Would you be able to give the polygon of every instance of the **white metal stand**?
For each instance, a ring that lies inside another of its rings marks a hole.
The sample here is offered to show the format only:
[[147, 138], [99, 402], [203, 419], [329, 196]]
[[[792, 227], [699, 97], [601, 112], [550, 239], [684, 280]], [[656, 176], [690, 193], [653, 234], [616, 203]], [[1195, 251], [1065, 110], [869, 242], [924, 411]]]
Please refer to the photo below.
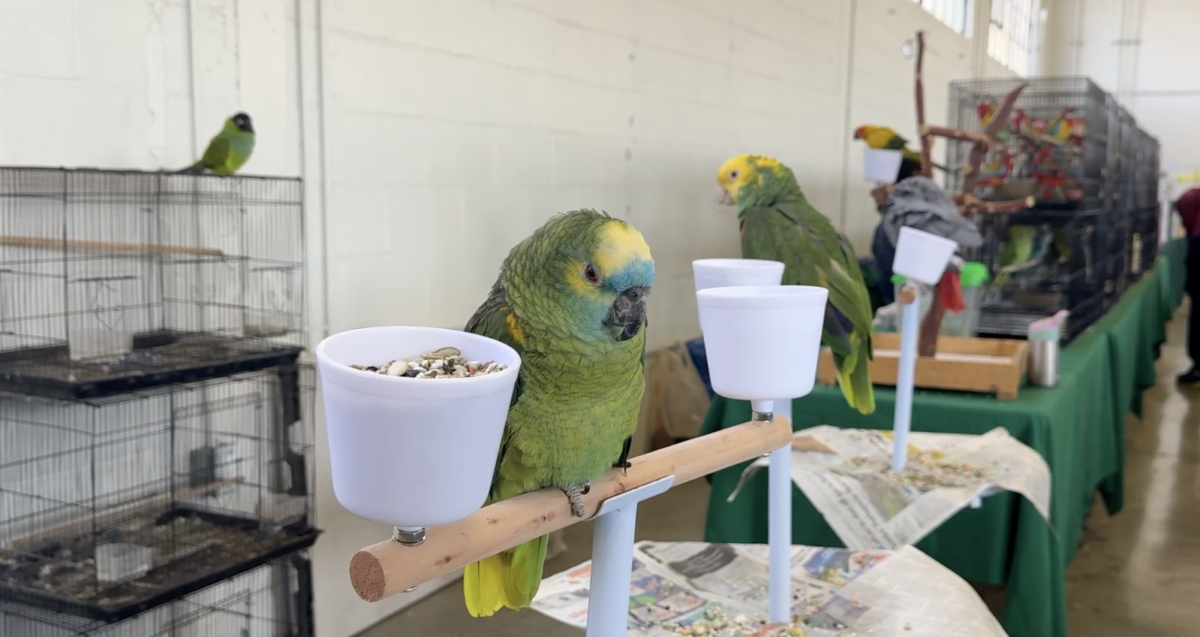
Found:
[[674, 476], [667, 476], [603, 501], [595, 517], [588, 614], [586, 637], [624, 637], [627, 633], [634, 539], [637, 509], [640, 502], [666, 492], [674, 482]]
[[891, 467], [893, 471], [900, 471], [906, 466], [908, 442], [911, 425], [911, 416], [915, 377], [916, 352], [918, 339], [920, 299], [919, 286], [910, 281], [902, 288], [902, 295], [912, 287], [911, 292], [915, 298], [912, 303], [902, 305], [902, 324], [894, 416], [894, 446]]
[[[769, 590], [769, 620], [773, 623], [790, 622], [791, 589], [792, 507], [791, 448], [790, 444], [772, 452], [769, 456], [768, 494]], [[792, 399], [779, 399], [773, 402], [776, 413], [792, 422]]]

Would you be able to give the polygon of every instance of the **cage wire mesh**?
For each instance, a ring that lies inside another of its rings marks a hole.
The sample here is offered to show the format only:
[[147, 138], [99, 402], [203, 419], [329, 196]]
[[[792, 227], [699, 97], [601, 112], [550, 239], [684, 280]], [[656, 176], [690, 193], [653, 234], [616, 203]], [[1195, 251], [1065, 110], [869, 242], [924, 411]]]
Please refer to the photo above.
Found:
[[297, 553], [285, 557], [118, 623], [107, 623], [48, 612], [37, 608], [0, 601], [0, 635], [7, 637], [274, 637], [310, 637], [314, 636], [311, 592], [311, 562], [305, 553]]
[[0, 167], [0, 391], [57, 398], [91, 398], [168, 383], [193, 381], [257, 369], [295, 360], [302, 344], [304, 226], [300, 179], [245, 176], [224, 177], [141, 172], [50, 168]]
[[[1035, 196], [1039, 207], [1095, 208], [1103, 197], [1109, 133], [1108, 95], [1087, 77], [1038, 77], [1025, 80], [1013, 78], [954, 81], [950, 85], [948, 114], [950, 127], [963, 130], [982, 132], [1003, 98], [1023, 81], [1029, 82], [1014, 104], [1009, 123], [998, 133], [999, 147], [990, 150], [981, 166], [978, 195], [984, 199], [1004, 200]], [[970, 148], [966, 143], [951, 143], [948, 155], [949, 166], [965, 165]], [[962, 171], [955, 171], [948, 180], [950, 189], [959, 190], [964, 176]]]
[[0, 600], [106, 622], [122, 620], [311, 545], [318, 534], [312, 519], [315, 372], [310, 366], [291, 364], [267, 370], [121, 396], [71, 402], [7, 397], [0, 399]]

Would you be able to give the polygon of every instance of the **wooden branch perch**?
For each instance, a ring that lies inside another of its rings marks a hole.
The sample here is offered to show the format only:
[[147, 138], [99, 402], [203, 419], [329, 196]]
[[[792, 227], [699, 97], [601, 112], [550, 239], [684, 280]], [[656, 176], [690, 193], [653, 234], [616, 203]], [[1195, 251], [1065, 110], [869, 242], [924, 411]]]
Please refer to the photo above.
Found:
[[83, 240], [64, 240], [60, 238], [17, 236], [0, 236], [0, 245], [54, 249], [68, 248], [82, 251], [87, 250], [107, 252], [134, 252], [152, 254], [177, 254], [207, 256], [223, 256], [222, 251], [214, 248], [175, 246], [160, 244], [115, 242]]
[[[1006, 95], [993, 113], [984, 133], [985, 137], [994, 143], [1000, 131], [1009, 124], [1011, 113], [1017, 99], [1022, 91], [1028, 86], [1028, 82], [1022, 82]], [[977, 142], [971, 147], [961, 190], [964, 195], [974, 195], [978, 185], [980, 167], [991, 145], [983, 142]]]
[[[925, 128], [923, 81], [924, 35], [924, 31], [917, 31], [916, 36], [917, 49], [916, 54], [914, 87], [917, 124], [919, 133]], [[927, 178], [932, 178], [931, 140], [927, 134], [920, 134], [919, 136], [921, 148], [921, 175]]]
[[425, 542], [418, 546], [406, 546], [391, 540], [381, 542], [358, 551], [351, 559], [349, 573], [354, 590], [364, 601], [378, 601], [535, 538], [580, 522], [595, 515], [604, 500], [673, 474], [675, 486], [757, 457], [790, 444], [792, 437], [791, 423], [787, 418], [777, 417], [771, 422], [749, 422], [633, 458], [625, 476], [620, 470], [613, 470], [591, 485], [589, 493], [583, 497], [588, 518], [571, 517], [568, 498], [560, 490], [544, 489], [486, 506], [460, 521], [428, 529]]
[[989, 137], [983, 133], [970, 131], [966, 131], [937, 126], [933, 126], [922, 124], [919, 133], [923, 136], [931, 136], [942, 137], [954, 140], [985, 144], [991, 147], [996, 147], [1000, 146], [998, 141]]

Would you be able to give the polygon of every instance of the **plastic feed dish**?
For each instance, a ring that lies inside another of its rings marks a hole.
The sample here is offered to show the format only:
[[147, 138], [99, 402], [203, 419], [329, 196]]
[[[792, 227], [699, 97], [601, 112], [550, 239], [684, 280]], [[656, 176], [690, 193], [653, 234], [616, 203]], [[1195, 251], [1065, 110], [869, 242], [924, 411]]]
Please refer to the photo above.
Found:
[[[515, 350], [491, 338], [449, 329], [394, 326], [352, 330], [328, 336], [316, 348], [329, 447], [333, 487], [338, 501], [350, 512], [365, 519], [404, 528], [426, 527], [460, 520], [482, 506], [489, 492], [506, 417], [521, 361]], [[504, 371], [475, 377], [433, 380], [390, 376], [351, 368], [350, 364], [371, 365], [398, 359], [405, 359], [446, 346], [458, 348], [471, 360], [500, 362], [508, 366]]]
[[903, 153], [897, 150], [875, 149], [864, 149], [863, 162], [863, 169], [866, 180], [873, 182], [890, 184], [895, 182], [903, 159]]
[[769, 260], [725, 258], [721, 259], [700, 259], [692, 261], [696, 291], [717, 287], [781, 285], [785, 267], [785, 263]]
[[905, 226], [900, 229], [893, 264], [893, 272], [922, 283], [933, 285], [939, 281], [958, 245], [955, 241]]
[[147, 573], [153, 566], [153, 549], [139, 545], [127, 543], [109, 543], [96, 546], [94, 555], [96, 567], [97, 578], [102, 582], [113, 584], [138, 579]]
[[729, 398], [743, 400], [775, 400], [801, 397], [810, 393], [814, 385], [828, 291], [822, 287], [800, 286], [754, 286], [705, 289], [697, 292], [700, 324], [704, 340], [712, 385], [716, 393]]

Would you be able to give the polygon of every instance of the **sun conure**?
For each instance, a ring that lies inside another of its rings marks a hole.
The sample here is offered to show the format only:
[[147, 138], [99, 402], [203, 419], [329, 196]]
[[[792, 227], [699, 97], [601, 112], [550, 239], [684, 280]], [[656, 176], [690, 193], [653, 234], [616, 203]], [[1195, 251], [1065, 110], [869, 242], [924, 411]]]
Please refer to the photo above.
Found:
[[[898, 174], [897, 181], [901, 181], [905, 178], [919, 173], [922, 160], [920, 152], [907, 147], [908, 141], [890, 128], [867, 125], [857, 127], [854, 133], [854, 139], [862, 139], [871, 149], [901, 150], [903, 157], [902, 164]], [[932, 167], [941, 170], [946, 171], [945, 167], [933, 163]]]
[[[502, 341], [517, 350], [523, 360], [505, 427], [489, 503], [548, 487], [564, 490], [571, 501], [573, 515], [584, 516], [581, 496], [588, 484], [613, 466], [625, 467], [645, 385], [644, 368], [646, 300], [656, 273], [648, 244], [633, 226], [598, 211], [582, 210], [556, 216], [511, 250], [489, 295], [468, 322], [465, 330]], [[464, 576], [464, 600], [472, 616], [490, 616], [502, 607], [520, 609], [529, 606], [541, 583], [548, 536], [543, 536], [468, 566]]]
[[836, 231], [829, 221], [810, 204], [799, 187], [791, 170], [773, 158], [756, 155], [739, 155], [728, 160], [720, 167], [712, 197], [721, 204], [737, 206], [742, 235], [742, 257], [780, 261], [785, 264], [783, 284], [819, 286], [829, 289], [821, 343], [831, 348], [843, 394], [851, 407], [864, 414], [873, 413], [875, 405], [867, 361], [872, 357], [871, 328], [873, 317], [869, 297], [855, 252], [847, 239]]
[[254, 150], [255, 142], [255, 131], [249, 114], [239, 112], [225, 121], [222, 131], [212, 138], [203, 155], [197, 162], [179, 172], [183, 174], [200, 174], [207, 170], [222, 176], [232, 175], [246, 163]]

